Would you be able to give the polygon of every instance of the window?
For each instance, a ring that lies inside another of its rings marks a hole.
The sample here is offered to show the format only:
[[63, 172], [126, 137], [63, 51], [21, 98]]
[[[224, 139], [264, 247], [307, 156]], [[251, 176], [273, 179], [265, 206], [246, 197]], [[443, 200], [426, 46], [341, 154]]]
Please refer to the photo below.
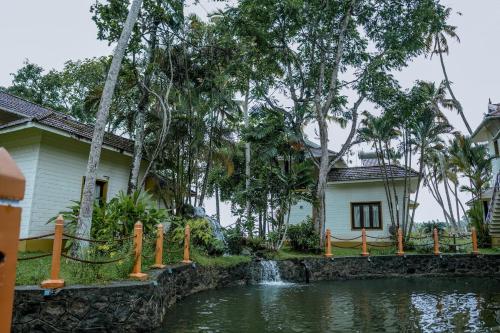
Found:
[[351, 203], [352, 229], [382, 229], [382, 228], [381, 202], [366, 202], [364, 203]]
[[495, 157], [498, 157], [500, 155], [499, 151], [498, 140], [494, 140], [493, 145], [494, 143], [494, 149]]
[[[98, 180], [100, 179], [96, 180], [96, 183], [94, 191], [94, 198], [99, 204], [101, 207], [106, 201], [108, 185], [108, 181], [106, 180]], [[82, 184], [81, 195], [83, 195], [83, 189], [85, 182], [85, 175], [82, 180]]]

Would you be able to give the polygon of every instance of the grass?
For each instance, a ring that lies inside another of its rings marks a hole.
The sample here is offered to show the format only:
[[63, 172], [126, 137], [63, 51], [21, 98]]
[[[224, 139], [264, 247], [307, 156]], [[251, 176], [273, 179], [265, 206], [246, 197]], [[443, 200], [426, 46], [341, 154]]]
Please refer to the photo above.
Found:
[[[106, 264], [92, 264], [76, 262], [65, 258], [61, 258], [61, 263], [60, 278], [65, 280], [66, 285], [83, 284], [105, 284], [113, 281], [124, 280], [128, 279], [133, 266], [133, 256], [129, 247], [118, 251], [110, 251], [105, 255], [95, 255], [88, 259], [96, 261], [103, 261], [122, 257], [126, 258], [117, 262]], [[18, 261], [16, 272], [16, 285], [37, 285], [50, 277], [51, 257], [45, 257], [37, 259]], [[202, 266], [216, 266], [227, 267], [251, 261], [251, 256], [228, 256], [212, 257], [208, 256], [198, 249], [192, 248], [190, 259]], [[171, 244], [169, 248], [164, 248], [163, 264], [177, 264], [182, 261], [183, 249], [175, 244]], [[143, 250], [142, 267], [145, 272], [154, 262], [154, 242], [150, 241], [144, 241]], [[19, 258], [36, 256], [43, 253], [31, 252], [29, 253], [19, 253]]]
[[[105, 255], [98, 255], [92, 256], [91, 260], [102, 261], [125, 256], [124, 260], [113, 263], [99, 265], [76, 262], [62, 257], [60, 277], [64, 279], [67, 285], [82, 284], [104, 284], [119, 280], [127, 280], [133, 265], [133, 257], [129, 248], [118, 251], [110, 251]], [[16, 285], [37, 285], [50, 276], [51, 256], [32, 260], [18, 261], [16, 273]], [[211, 266], [228, 267], [251, 261], [251, 256], [234, 255], [213, 257], [196, 248], [192, 248], [191, 259], [201, 266]], [[267, 259], [280, 260], [310, 258], [321, 258], [324, 254], [307, 253], [295, 251], [285, 246], [281, 251], [264, 253]], [[179, 264], [182, 259], [182, 248], [175, 244], [170, 244], [169, 248], [164, 250], [164, 264]], [[144, 241], [142, 265], [144, 271], [154, 263], [154, 241]], [[332, 247], [334, 257], [353, 256], [360, 256], [361, 248], [350, 249]], [[396, 251], [395, 247], [383, 248], [368, 247], [371, 256], [382, 255], [394, 255]], [[482, 254], [500, 254], [500, 248], [479, 249]], [[42, 253], [20, 253], [19, 258], [35, 256]], [[406, 255], [417, 254], [425, 252], [412, 250], [414, 251], [405, 251]], [[467, 253], [471, 250], [467, 248]]]

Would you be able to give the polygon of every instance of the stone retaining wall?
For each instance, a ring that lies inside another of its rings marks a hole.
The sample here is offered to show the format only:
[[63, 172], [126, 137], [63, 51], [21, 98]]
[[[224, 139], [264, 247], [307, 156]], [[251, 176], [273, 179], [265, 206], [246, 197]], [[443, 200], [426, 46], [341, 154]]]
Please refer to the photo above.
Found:
[[[65, 288], [52, 295], [43, 296], [45, 291], [35, 286], [16, 287], [13, 322], [13, 332], [150, 332], [159, 327], [168, 307], [186, 296], [205, 290], [258, 282], [261, 272], [261, 266], [257, 261], [230, 267], [204, 267], [193, 265], [179, 265], [153, 272], [150, 280], [146, 282], [119, 282], [103, 286], [73, 286]], [[387, 256], [368, 257], [346, 257], [330, 259], [322, 258], [295, 259], [277, 262], [283, 280], [298, 282], [362, 278], [375, 278], [391, 276], [434, 276], [438, 275], [461, 276], [491, 276], [500, 277], [500, 255], [482, 255], [475, 257], [468, 255], [444, 255], [440, 257], [429, 255], [413, 255], [405, 257]]]

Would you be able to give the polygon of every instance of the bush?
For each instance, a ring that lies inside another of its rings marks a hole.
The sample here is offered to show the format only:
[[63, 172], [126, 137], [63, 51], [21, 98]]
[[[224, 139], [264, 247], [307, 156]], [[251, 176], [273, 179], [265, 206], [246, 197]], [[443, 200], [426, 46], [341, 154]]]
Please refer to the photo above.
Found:
[[265, 239], [264, 239], [260, 237], [254, 237], [250, 238], [247, 238], [245, 242], [248, 247], [254, 252], [261, 251], [266, 249]]
[[224, 229], [224, 238], [225, 236], [227, 250], [230, 254], [234, 255], [238, 255], [242, 252], [244, 243], [244, 239], [241, 231], [237, 228], [227, 228], [229, 229]]
[[[156, 208], [151, 195], [145, 191], [137, 191], [129, 195], [121, 191], [117, 196], [101, 206], [97, 203], [94, 204], [91, 233], [92, 238], [106, 240], [116, 238], [129, 236], [132, 234], [134, 225], [137, 221], [141, 221], [146, 235], [155, 233], [156, 224], [166, 222], [168, 218], [166, 210]], [[76, 229], [80, 208], [80, 202], [74, 202], [73, 206], [68, 207], [67, 211], [61, 212], [66, 222], [66, 231], [73, 234]], [[57, 217], [53, 217], [49, 222], [53, 222]]]
[[314, 226], [311, 218], [306, 219], [308, 220], [296, 225], [290, 225], [288, 229], [288, 238], [290, 242], [290, 245], [293, 250], [304, 252], [308, 252], [317, 251], [319, 247], [319, 236], [314, 229]]
[[185, 226], [189, 223], [190, 229], [190, 237], [191, 244], [204, 250], [211, 255], [221, 255], [224, 251], [224, 244], [214, 237], [212, 228], [207, 220], [202, 218], [195, 219], [178, 219], [173, 221], [172, 236], [172, 241], [177, 242], [182, 245], [184, 241]]

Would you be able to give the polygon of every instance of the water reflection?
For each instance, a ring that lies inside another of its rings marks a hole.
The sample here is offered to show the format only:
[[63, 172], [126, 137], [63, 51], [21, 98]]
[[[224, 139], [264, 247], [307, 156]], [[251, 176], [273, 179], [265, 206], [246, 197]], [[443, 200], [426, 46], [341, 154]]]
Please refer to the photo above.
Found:
[[500, 311], [500, 281], [493, 279], [476, 279], [468, 278], [454, 279], [422, 278], [420, 279], [388, 279], [326, 282], [307, 285], [257, 286], [232, 288], [208, 292], [193, 296], [176, 305], [167, 314], [162, 332], [451, 332], [487, 332], [500, 331], [500, 326], [495, 319], [495, 311]]

